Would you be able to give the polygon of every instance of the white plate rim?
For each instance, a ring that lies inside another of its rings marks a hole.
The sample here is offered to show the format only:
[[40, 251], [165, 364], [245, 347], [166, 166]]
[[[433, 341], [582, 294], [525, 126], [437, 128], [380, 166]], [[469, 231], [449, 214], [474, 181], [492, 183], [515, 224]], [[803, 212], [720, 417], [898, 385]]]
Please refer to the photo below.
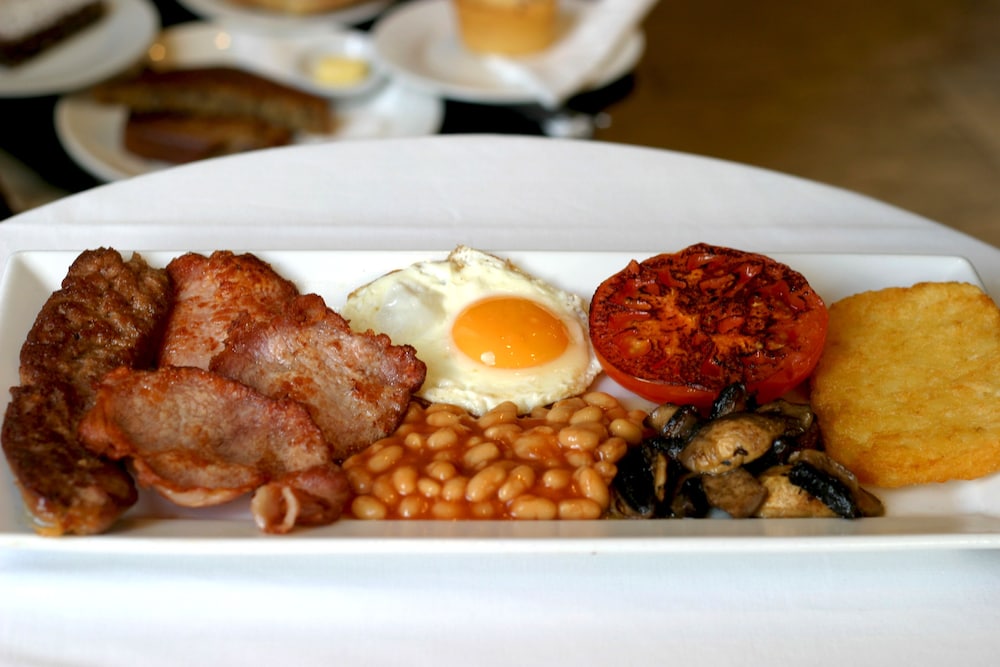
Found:
[[109, 5], [106, 15], [96, 24], [24, 64], [11, 68], [0, 67], [0, 97], [35, 96], [65, 92], [82, 88], [119, 72], [140, 59], [157, 34], [160, 26], [160, 16], [150, 0], [106, 0]]
[[376, 18], [393, 0], [371, 0], [337, 10], [301, 16], [283, 14], [263, 8], [259, 9], [234, 5], [222, 0], [176, 0], [183, 6], [198, 16], [231, 20], [251, 26], [278, 31], [294, 31], [308, 28], [318, 22], [345, 25], [355, 25]]
[[[537, 101], [531, 91], [517, 84], [499, 81], [485, 82], [479, 85], [442, 78], [416, 65], [420, 59], [408, 57], [415, 50], [422, 53], [428, 49], [432, 41], [443, 39], [457, 39], [454, 34], [454, 22], [450, 15], [449, 0], [416, 0], [391, 9], [378, 19], [372, 30], [375, 54], [382, 67], [410, 85], [459, 101], [487, 104], [530, 104]], [[608, 84], [628, 73], [640, 59], [645, 49], [645, 36], [641, 30], [637, 29], [630, 33], [619, 48], [611, 56], [607, 65], [596, 74], [588, 89], [595, 89]], [[470, 54], [464, 55], [471, 60], [476, 58]]]
[[[945, 510], [925, 513], [926, 498], [904, 512], [882, 518], [850, 521], [835, 519], [686, 520], [549, 522], [412, 522], [402, 521], [368, 522], [348, 520], [279, 537], [261, 535], [249, 520], [228, 520], [224, 517], [168, 519], [129, 518], [105, 535], [54, 539], [36, 536], [19, 516], [20, 498], [14, 487], [6, 465], [0, 473], [0, 548], [75, 552], [229, 554], [344, 554], [373, 553], [408, 555], [416, 553], [614, 553], [625, 554], [695, 552], [821, 552], [907, 549], [1000, 549], [1000, 504], [954, 513]], [[775, 253], [771, 256], [804, 272], [830, 274], [857, 267], [879, 276], [872, 267], [902, 267], [910, 283], [920, 270], [931, 280], [963, 280], [980, 283], [974, 266], [962, 257], [943, 255], [889, 255], [878, 253]], [[333, 260], [364, 269], [366, 274], [323, 278], [343, 293], [389, 267], [399, 267], [420, 259], [442, 258], [448, 251], [370, 251], [280, 251], [256, 253], [296, 280]], [[14, 277], [31, 277], [47, 291], [78, 251], [22, 250], [11, 254], [0, 282], [0, 312], [10, 308], [11, 295], [23, 293]], [[649, 252], [493, 251], [533, 271], [550, 265], [580, 267], [620, 265], [629, 258], [645, 258]], [[983, 495], [1000, 496], [1000, 475], [980, 481], [930, 485], [918, 491], [926, 496], [956, 495], [953, 502], [984, 502]], [[5, 359], [14, 343], [19, 346], [29, 322], [0, 327]], [[163, 264], [180, 251], [138, 250], [154, 264]], [[885, 284], [905, 284], [888, 276]], [[5, 368], [8, 381], [17, 368]], [[336, 297], [331, 296], [330, 306], [337, 308]]]

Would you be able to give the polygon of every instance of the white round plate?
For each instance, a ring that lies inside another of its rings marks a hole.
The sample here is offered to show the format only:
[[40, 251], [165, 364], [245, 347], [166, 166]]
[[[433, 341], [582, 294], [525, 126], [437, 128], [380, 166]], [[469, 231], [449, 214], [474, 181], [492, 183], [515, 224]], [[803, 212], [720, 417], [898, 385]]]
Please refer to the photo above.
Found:
[[28, 61], [13, 67], [0, 66], [0, 97], [24, 97], [61, 93], [81, 88], [120, 72], [141, 57], [160, 29], [159, 14], [150, 0], [107, 0], [107, 12], [99, 21]]
[[[221, 22], [188, 22], [164, 30], [149, 48], [150, 65], [157, 69], [227, 65], [241, 68], [317, 95], [338, 98], [344, 98], [368, 94], [385, 82], [385, 77], [374, 61], [372, 43], [367, 33], [335, 26], [328, 26], [295, 34], [279, 35], [257, 31]], [[323, 56], [341, 56], [365, 61], [369, 66], [369, 75], [355, 84], [344, 86], [323, 85], [311, 75], [311, 67]]]
[[304, 15], [287, 14], [265, 9], [258, 9], [237, 5], [225, 0], [178, 0], [179, 3], [193, 13], [205, 18], [233, 21], [256, 27], [279, 31], [295, 31], [312, 27], [321, 24], [356, 25], [375, 18], [390, 4], [391, 0], [372, 0], [328, 12]]
[[[79, 165], [98, 178], [109, 182], [151, 172], [173, 166], [167, 163], [146, 159], [128, 152], [123, 146], [123, 135], [128, 113], [124, 106], [98, 104], [84, 94], [61, 97], [55, 108], [55, 125], [57, 134], [64, 148]], [[330, 135], [300, 135], [294, 143], [302, 144], [355, 139], [419, 136], [434, 134], [440, 129], [443, 117], [443, 102], [439, 99], [398, 85], [390, 84], [368, 96], [339, 101], [331, 104], [331, 113], [336, 120], [336, 129]]]
[[[533, 102], [535, 97], [531, 90], [517, 82], [501, 76], [481, 57], [463, 48], [459, 38], [451, 0], [417, 0], [389, 12], [373, 27], [373, 40], [376, 57], [386, 70], [411, 85], [455, 100], [494, 104], [520, 104]], [[595, 74], [588, 88], [595, 89], [607, 84], [628, 73], [637, 63], [645, 48], [643, 32], [637, 30], [630, 34]], [[563, 5], [571, 12], [581, 6], [581, 0], [573, 0]]]

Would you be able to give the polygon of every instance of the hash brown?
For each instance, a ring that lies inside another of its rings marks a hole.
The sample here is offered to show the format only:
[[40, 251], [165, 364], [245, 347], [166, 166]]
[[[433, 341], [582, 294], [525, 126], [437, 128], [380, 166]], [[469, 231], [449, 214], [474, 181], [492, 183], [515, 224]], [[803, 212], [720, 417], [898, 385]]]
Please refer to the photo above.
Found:
[[811, 400], [830, 456], [850, 468], [862, 483], [888, 487], [978, 478], [1000, 470], [1000, 410], [996, 409], [1000, 395], [1000, 310], [988, 295], [972, 284], [943, 281], [865, 292], [838, 301], [829, 308], [829, 328], [826, 346], [812, 378]]

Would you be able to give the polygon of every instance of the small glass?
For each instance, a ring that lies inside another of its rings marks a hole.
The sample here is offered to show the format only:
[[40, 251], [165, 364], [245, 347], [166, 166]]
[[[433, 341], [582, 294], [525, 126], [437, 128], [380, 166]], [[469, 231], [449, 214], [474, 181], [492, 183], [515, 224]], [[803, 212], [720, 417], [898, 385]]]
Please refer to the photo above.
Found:
[[557, 0], [453, 0], [456, 8], [460, 36], [464, 45], [471, 51], [484, 54], [523, 55], [539, 52], [547, 48], [556, 40], [559, 9]]

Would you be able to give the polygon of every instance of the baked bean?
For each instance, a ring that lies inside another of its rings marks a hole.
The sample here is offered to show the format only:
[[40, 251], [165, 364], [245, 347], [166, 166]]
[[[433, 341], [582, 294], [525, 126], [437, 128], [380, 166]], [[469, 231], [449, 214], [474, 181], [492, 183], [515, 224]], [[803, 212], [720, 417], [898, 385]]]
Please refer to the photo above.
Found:
[[517, 423], [504, 423], [491, 426], [485, 429], [483, 434], [485, 438], [496, 442], [497, 441], [508, 444], [512, 443], [522, 434], [523, 430]]
[[457, 470], [454, 464], [449, 461], [443, 460], [439, 460], [428, 464], [425, 469], [426, 474], [432, 478], [442, 482], [452, 478], [457, 474]]
[[373, 478], [366, 468], [359, 466], [355, 466], [348, 468], [345, 465], [345, 472], [351, 486], [355, 493], [366, 494], [370, 492]]
[[467, 482], [465, 493], [465, 497], [472, 502], [477, 502], [486, 500], [496, 493], [507, 478], [507, 472], [502, 466], [496, 465], [492, 465], [483, 469], [477, 473]]
[[464, 453], [462, 459], [465, 466], [473, 470], [477, 470], [500, 457], [501, 453], [499, 448], [494, 442], [485, 442], [473, 446]]
[[424, 512], [427, 506], [427, 500], [421, 496], [413, 495], [401, 499], [397, 510], [400, 518], [416, 518], [421, 516]]
[[460, 416], [454, 412], [448, 411], [438, 411], [427, 414], [426, 419], [426, 423], [430, 426], [438, 428], [449, 426], [457, 426], [460, 422]]
[[553, 423], [568, 423], [572, 415], [575, 411], [574, 407], [569, 405], [557, 405], [552, 407], [545, 416], [546, 421]]
[[382, 519], [386, 518], [388, 511], [386, 505], [376, 498], [369, 495], [359, 495], [352, 500], [351, 507], [351, 511], [354, 516], [361, 519]]
[[450, 448], [458, 444], [458, 436], [455, 430], [449, 426], [435, 431], [428, 435], [426, 442], [427, 447], [433, 450]]
[[611, 435], [622, 438], [629, 444], [636, 445], [642, 441], [643, 437], [643, 427], [633, 422], [626, 418], [615, 418], [609, 425], [608, 430]]
[[519, 465], [512, 470], [507, 478], [497, 492], [497, 497], [504, 502], [510, 501], [533, 486], [536, 479], [536, 474], [534, 469], [527, 465]]
[[596, 519], [601, 517], [605, 509], [597, 503], [587, 498], [573, 498], [564, 500], [558, 502], [558, 516], [560, 519], [573, 520]]
[[388, 506], [394, 505], [398, 501], [399, 495], [396, 491], [392, 483], [391, 474], [385, 474], [377, 476], [372, 485], [371, 494]]
[[573, 474], [574, 480], [577, 486], [583, 495], [601, 506], [602, 510], [607, 508], [610, 503], [610, 493], [607, 485], [599, 474], [594, 468], [588, 467], [580, 467]]
[[513, 402], [505, 402], [498, 405], [494, 408], [486, 413], [477, 420], [477, 423], [481, 429], [486, 430], [493, 426], [506, 423], [516, 422], [518, 417], [517, 408]]
[[590, 451], [596, 448], [600, 443], [600, 436], [591, 429], [578, 425], [564, 427], [558, 431], [558, 440], [560, 444], [568, 448], [573, 449]]
[[569, 450], [564, 453], [566, 462], [574, 468], [584, 466], [588, 466], [594, 463], [594, 458], [590, 451]]
[[627, 451], [628, 447], [628, 443], [620, 437], [609, 437], [607, 440], [596, 448], [595, 452], [599, 460], [604, 461], [616, 461], [621, 459]]
[[380, 473], [386, 471], [398, 462], [402, 456], [403, 452], [403, 448], [399, 445], [392, 444], [385, 446], [375, 453], [368, 461], [368, 469], [374, 473]]
[[577, 424], [589, 422], [599, 422], [604, 416], [604, 411], [599, 407], [592, 404], [578, 410], [572, 414], [569, 420], [569, 424]]
[[518, 415], [514, 403], [502, 403], [478, 418], [453, 405], [412, 402], [398, 431], [344, 462], [343, 466], [355, 497], [350, 506], [350, 515], [363, 519], [599, 519], [610, 505], [609, 484], [617, 470], [616, 464], [628, 450], [629, 443], [643, 436], [645, 412], [625, 409], [613, 396], [602, 392], [592, 392], [532, 410], [529, 415]]
[[446, 501], [456, 501], [464, 498], [468, 480], [462, 476], [455, 476], [445, 482], [442, 487], [441, 497]]
[[416, 469], [410, 466], [404, 466], [395, 469], [392, 473], [392, 480], [395, 490], [401, 495], [408, 495], [414, 493], [417, 487], [418, 473]]
[[568, 487], [572, 480], [572, 475], [571, 470], [556, 468], [548, 470], [543, 474], [542, 483], [544, 487], [554, 490], [560, 490]]
[[533, 429], [519, 437], [513, 444], [513, 449], [516, 456], [525, 460], [542, 460], [551, 455], [552, 451], [552, 442], [551, 438], [552, 434], [537, 429]]
[[465, 513], [465, 508], [461, 503], [443, 500], [439, 500], [434, 503], [431, 508], [431, 517], [438, 519], [458, 519], [463, 517]]
[[599, 407], [606, 412], [621, 407], [619, 401], [613, 396], [605, 392], [594, 391], [585, 393], [580, 397], [586, 404]]
[[496, 509], [492, 502], [474, 502], [471, 506], [471, 512], [472, 518], [479, 519], [487, 519], [494, 518], [496, 514]]
[[524, 494], [514, 499], [510, 505], [510, 514], [513, 518], [522, 519], [546, 520], [556, 518], [558, 511], [558, 507], [555, 502], [547, 498]]
[[424, 477], [419, 479], [417, 482], [417, 488], [420, 494], [428, 498], [433, 498], [440, 495], [442, 488], [441, 483], [436, 480]]
[[593, 466], [594, 468], [609, 485], [617, 473], [617, 465], [608, 460], [597, 461]]

